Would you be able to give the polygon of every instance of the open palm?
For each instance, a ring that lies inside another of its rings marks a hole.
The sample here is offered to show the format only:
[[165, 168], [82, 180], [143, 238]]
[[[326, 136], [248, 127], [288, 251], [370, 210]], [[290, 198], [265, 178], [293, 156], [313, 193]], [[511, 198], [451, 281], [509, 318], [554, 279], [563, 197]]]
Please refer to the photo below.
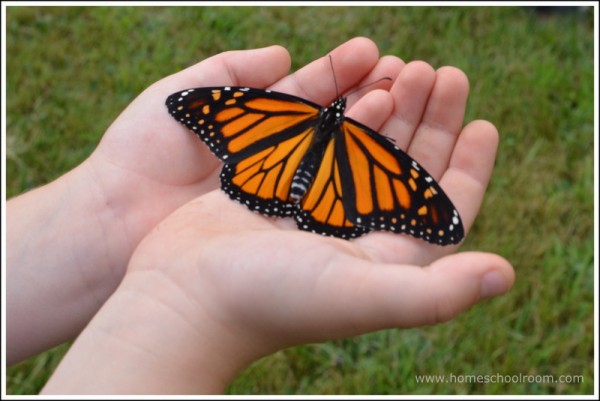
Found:
[[[128, 228], [128, 241], [133, 248], [155, 224], [183, 203], [218, 187], [219, 162], [197, 138], [170, 117], [164, 104], [166, 97], [175, 91], [191, 87], [237, 85], [264, 87], [300, 96], [326, 106], [337, 95], [328, 58], [324, 57], [293, 74], [286, 76], [290, 61], [286, 50], [277, 46], [255, 50], [223, 53], [157, 82], [137, 98], [111, 126], [87, 164], [107, 199], [105, 203], [118, 206], [124, 226]], [[344, 92], [366, 83], [371, 83], [383, 77], [392, 77], [394, 82], [384, 81], [377, 85], [385, 90], [375, 90], [360, 98], [362, 91], [349, 96], [347, 115], [389, 136], [430, 172], [440, 183], [459, 210], [468, 230], [476, 215], [491, 173], [497, 144], [497, 133], [492, 124], [477, 120], [461, 130], [468, 90], [468, 81], [460, 70], [446, 67], [436, 71], [424, 62], [415, 62], [405, 65], [400, 59], [390, 56], [379, 58], [376, 46], [367, 39], [358, 38], [345, 43], [332, 52], [339, 89]], [[429, 246], [422, 241], [408, 239], [404, 236], [372, 234], [357, 243], [367, 243], [370, 248], [391, 249], [386, 241], [393, 241], [394, 253], [404, 255], [401, 260], [384, 257], [385, 260], [418, 263], [422, 264], [453, 251], [456, 247]], [[280, 223], [292, 227], [291, 221]]]

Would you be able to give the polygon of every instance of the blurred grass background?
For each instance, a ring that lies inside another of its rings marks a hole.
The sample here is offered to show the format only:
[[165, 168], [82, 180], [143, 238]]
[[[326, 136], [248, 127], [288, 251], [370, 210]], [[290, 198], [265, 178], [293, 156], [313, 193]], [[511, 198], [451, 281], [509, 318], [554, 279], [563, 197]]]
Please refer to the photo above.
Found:
[[[407, 61], [421, 58], [434, 66], [453, 65], [467, 72], [472, 87], [466, 119], [485, 118], [497, 124], [501, 137], [496, 169], [480, 215], [463, 248], [497, 252], [513, 262], [517, 273], [515, 288], [506, 296], [482, 303], [445, 325], [407, 330], [389, 330], [338, 341], [294, 347], [260, 360], [240, 375], [228, 388], [229, 394], [592, 394], [594, 386], [593, 179], [594, 114], [593, 77], [593, 8], [563, 13], [546, 13], [526, 7], [7, 7], [7, 197], [48, 182], [77, 165], [92, 152], [106, 128], [138, 93], [155, 81], [204, 58], [223, 51], [280, 44], [290, 49], [294, 70], [354, 36], [368, 36], [378, 44], [382, 54], [395, 54]], [[39, 391], [68, 348], [68, 343], [7, 369], [7, 394], [34, 394]], [[445, 375], [580, 375], [579, 383], [417, 383], [415, 375]]]

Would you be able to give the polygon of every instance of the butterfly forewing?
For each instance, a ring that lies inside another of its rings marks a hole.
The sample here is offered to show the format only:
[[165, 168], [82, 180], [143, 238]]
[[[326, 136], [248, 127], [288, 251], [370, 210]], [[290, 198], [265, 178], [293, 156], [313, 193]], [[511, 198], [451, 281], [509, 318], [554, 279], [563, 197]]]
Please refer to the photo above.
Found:
[[175, 119], [197, 134], [217, 157], [228, 163], [239, 161], [272, 145], [281, 142], [306, 130], [319, 113], [319, 106], [305, 100], [280, 93], [241, 87], [210, 87], [188, 89], [169, 96], [166, 103], [169, 111]]

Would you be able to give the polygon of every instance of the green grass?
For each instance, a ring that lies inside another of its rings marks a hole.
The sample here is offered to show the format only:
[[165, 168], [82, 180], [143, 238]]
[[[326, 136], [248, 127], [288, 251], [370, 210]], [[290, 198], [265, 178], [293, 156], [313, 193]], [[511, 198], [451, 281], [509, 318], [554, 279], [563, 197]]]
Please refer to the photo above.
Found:
[[[472, 86], [466, 119], [483, 118], [496, 123], [502, 137], [494, 176], [479, 218], [464, 247], [500, 253], [513, 263], [518, 276], [512, 293], [474, 307], [451, 322], [439, 326], [408, 330], [389, 330], [343, 340], [294, 347], [258, 361], [239, 376], [227, 390], [234, 394], [593, 394], [593, 341], [593, 144], [593, 17], [591, 8], [584, 14], [542, 16], [520, 7], [388, 7], [243, 7], [152, 7], [85, 8], [9, 7], [7, 16], [7, 192], [10, 197], [62, 175], [89, 155], [110, 123], [137, 94], [153, 82], [210, 55], [231, 49], [280, 44], [291, 50], [294, 70], [353, 36], [369, 36], [380, 46], [381, 54], [395, 54], [406, 60], [423, 59], [435, 66], [454, 65], [466, 71]], [[63, 346], [7, 369], [8, 394], [34, 394], [42, 387], [68, 346]], [[415, 374], [452, 375], [583, 375], [583, 383], [416, 383]]]

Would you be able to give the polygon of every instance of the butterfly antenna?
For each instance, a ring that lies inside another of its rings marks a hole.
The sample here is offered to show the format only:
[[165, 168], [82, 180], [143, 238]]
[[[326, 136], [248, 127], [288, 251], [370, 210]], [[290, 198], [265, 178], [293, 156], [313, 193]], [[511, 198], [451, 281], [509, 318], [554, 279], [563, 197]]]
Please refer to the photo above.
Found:
[[332, 57], [329, 53], [328, 57], [329, 57], [330, 64], [332, 71], [332, 73], [336, 90], [336, 96], [338, 97], [340, 96], [339, 92], [339, 88], [338, 86], [334, 68], [333, 65]]
[[350, 95], [354, 93], [362, 90], [367, 87], [374, 85], [382, 81], [391, 81], [393, 80], [389, 77], [384, 77], [377, 80], [364, 85], [357, 88], [348, 93], [347, 95]]

